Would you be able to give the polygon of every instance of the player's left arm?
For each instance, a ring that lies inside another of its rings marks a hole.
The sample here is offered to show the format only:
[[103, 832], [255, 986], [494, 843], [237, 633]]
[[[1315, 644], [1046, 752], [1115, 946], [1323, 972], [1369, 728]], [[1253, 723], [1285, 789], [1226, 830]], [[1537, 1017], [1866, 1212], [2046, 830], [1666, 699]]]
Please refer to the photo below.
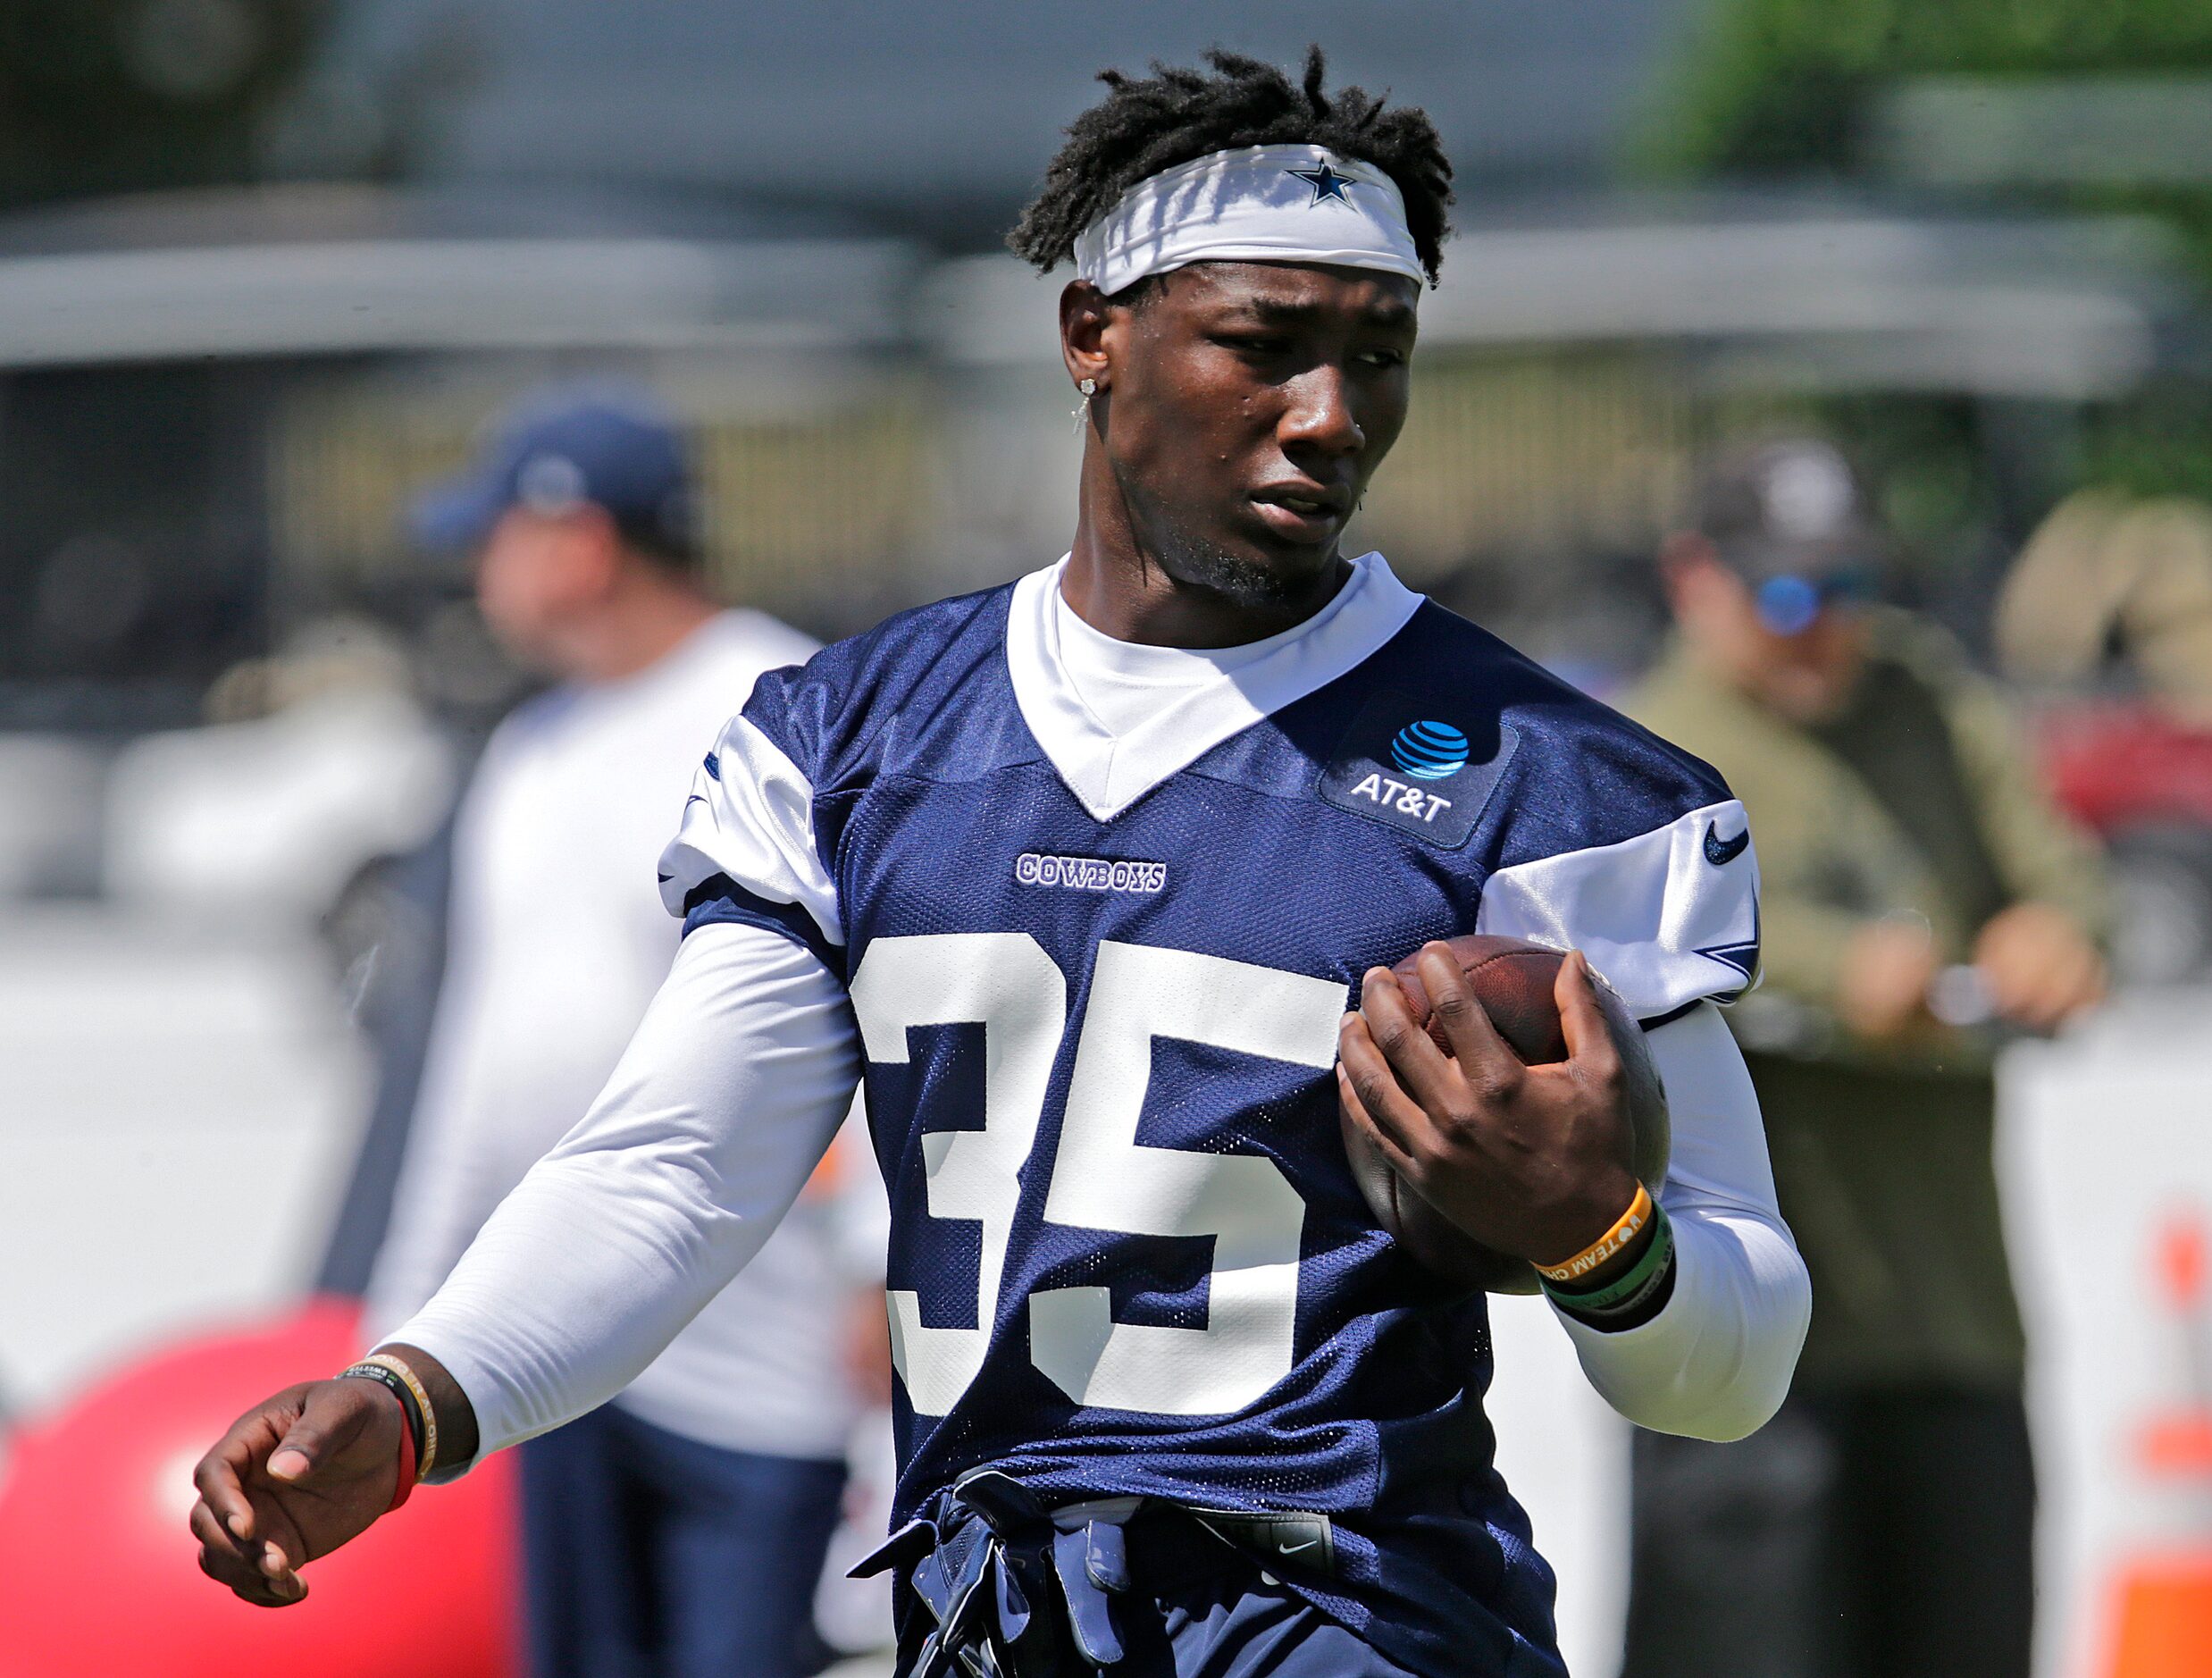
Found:
[[[1674, 1233], [1673, 1280], [1663, 1308], [1630, 1327], [1600, 1328], [1560, 1310], [1588, 1376], [1618, 1412], [1655, 1430], [1718, 1439], [1741, 1437], [1765, 1422], [1785, 1397], [1810, 1318], [1810, 1279], [1777, 1206], [1758, 1103], [1740, 1053], [1714, 1003], [1742, 991], [1758, 969], [1758, 862], [1743, 809], [1713, 776], [1688, 789], [1689, 808], [1626, 841], [1544, 854], [1495, 874], [1485, 886], [1479, 928], [1583, 950], [1640, 1019], [1667, 1095], [1672, 1132], [1672, 1163], [1659, 1196]], [[1654, 776], [1680, 774], [1684, 759], [1653, 758]]]
[[1672, 1162], [1659, 1198], [1672, 1224], [1675, 1272], [1672, 1295], [1659, 1313], [1637, 1327], [1606, 1332], [1558, 1311], [1588, 1378], [1618, 1413], [1653, 1430], [1719, 1440], [1740, 1438], [1764, 1424], [1786, 1396], [1809, 1322], [1812, 1294], [1806, 1271], [1778, 1208], [1758, 1103], [1740, 1053], [1713, 1003], [1705, 1003], [1648, 1032], [1647, 1040], [1666, 1090], [1672, 1130]]
[[[1580, 959], [1563, 963], [1555, 991], [1569, 1060], [1527, 1068], [1502, 1042], [1444, 945], [1429, 945], [1420, 954], [1420, 973], [1450, 1045], [1448, 1055], [1411, 1014], [1394, 977], [1379, 968], [1366, 977], [1362, 1010], [1346, 1017], [1340, 1033], [1340, 1090], [1345, 1108], [1403, 1177], [1450, 1221], [1487, 1245], [1555, 1266], [1592, 1246], [1634, 1196], [1623, 1060]], [[1555, 1292], [1552, 1299], [1591, 1381], [1621, 1414], [1653, 1430], [1713, 1439], [1741, 1438], [1770, 1418], [1786, 1393], [1810, 1316], [1807, 1274], [1778, 1212], [1758, 1111], [1744, 1061], [1712, 1003], [1700, 1002], [1646, 1034], [1672, 1119], [1672, 1159], [1659, 1194], [1665, 1223], [1646, 1223], [1644, 1238], [1588, 1272], [1588, 1279], [1630, 1286], [1646, 1261], [1663, 1266], [1649, 1285], [1657, 1307], [1593, 1315]]]

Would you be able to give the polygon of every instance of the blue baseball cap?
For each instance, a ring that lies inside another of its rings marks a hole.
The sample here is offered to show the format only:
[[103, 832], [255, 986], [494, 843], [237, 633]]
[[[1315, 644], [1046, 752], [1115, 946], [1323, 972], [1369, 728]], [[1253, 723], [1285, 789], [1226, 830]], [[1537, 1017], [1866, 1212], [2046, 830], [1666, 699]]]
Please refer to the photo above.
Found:
[[1747, 583], [1762, 625], [1777, 635], [1804, 634], [1829, 607], [1877, 599], [1888, 547], [1856, 475], [1839, 451], [1822, 440], [1787, 438], [1724, 450], [1704, 471], [1697, 493], [1696, 523], [1721, 560]]
[[695, 507], [683, 440], [674, 421], [647, 392], [604, 383], [553, 387], [524, 399], [498, 422], [465, 472], [423, 494], [409, 509], [409, 532], [421, 544], [443, 550], [479, 546], [505, 513], [518, 507], [554, 516], [588, 505], [604, 509], [627, 533], [657, 540], [674, 552], [688, 552], [695, 544]]

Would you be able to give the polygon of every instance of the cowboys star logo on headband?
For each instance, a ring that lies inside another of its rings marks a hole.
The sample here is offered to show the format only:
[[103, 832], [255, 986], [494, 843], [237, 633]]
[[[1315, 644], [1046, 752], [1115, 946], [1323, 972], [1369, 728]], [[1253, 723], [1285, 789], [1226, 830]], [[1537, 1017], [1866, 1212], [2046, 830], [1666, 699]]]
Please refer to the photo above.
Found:
[[1285, 172], [1307, 182], [1313, 189], [1309, 208], [1326, 201], [1346, 202], [1345, 191], [1348, 187], [1365, 183], [1354, 177], [1338, 173], [1328, 161], [1325, 160], [1312, 169], [1290, 169]]

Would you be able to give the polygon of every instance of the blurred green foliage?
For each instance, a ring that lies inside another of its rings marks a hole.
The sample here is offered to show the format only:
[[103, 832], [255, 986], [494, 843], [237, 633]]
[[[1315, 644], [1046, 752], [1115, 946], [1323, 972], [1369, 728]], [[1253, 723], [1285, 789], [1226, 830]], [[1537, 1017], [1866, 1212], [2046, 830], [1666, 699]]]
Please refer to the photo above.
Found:
[[1856, 169], [1863, 118], [1871, 96], [1897, 78], [1938, 74], [2033, 78], [2138, 71], [2168, 74], [2212, 70], [2212, 4], [2206, 0], [1712, 0], [1711, 9], [1646, 143], [1646, 158], [1663, 169], [1688, 175], [1850, 172]]
[[2144, 497], [2182, 493], [2212, 504], [2212, 387], [2199, 380], [2172, 378], [2160, 381], [2121, 403], [2104, 406], [2085, 416], [2081, 444], [2081, 481], [2122, 489]]
[[[1639, 162], [1658, 173], [1680, 177], [1849, 177], [1867, 170], [1868, 116], [1876, 97], [1900, 80], [1920, 76], [1976, 76], [2018, 80], [2123, 75], [2212, 77], [2212, 0], [1709, 0], [1705, 19], [1637, 148]], [[2155, 214], [2175, 229], [2199, 280], [2212, 287], [2212, 172], [2204, 189], [2126, 182], [2017, 195], [2076, 210], [2132, 210]]]
[[277, 104], [296, 84], [332, 6], [332, 0], [0, 0], [0, 204], [20, 204], [65, 197], [239, 182], [253, 178], [265, 124]]

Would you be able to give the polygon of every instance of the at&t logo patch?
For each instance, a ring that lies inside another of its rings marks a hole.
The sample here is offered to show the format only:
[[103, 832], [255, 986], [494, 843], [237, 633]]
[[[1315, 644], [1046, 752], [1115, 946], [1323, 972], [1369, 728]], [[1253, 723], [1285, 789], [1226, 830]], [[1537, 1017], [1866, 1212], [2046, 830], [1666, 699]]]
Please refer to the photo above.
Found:
[[1321, 774], [1319, 790], [1323, 800], [1346, 811], [1384, 822], [1441, 848], [1454, 849], [1465, 843], [1518, 745], [1512, 727], [1478, 714], [1450, 720], [1422, 713], [1428, 709], [1404, 692], [1387, 692], [1373, 696], [1361, 711]]

